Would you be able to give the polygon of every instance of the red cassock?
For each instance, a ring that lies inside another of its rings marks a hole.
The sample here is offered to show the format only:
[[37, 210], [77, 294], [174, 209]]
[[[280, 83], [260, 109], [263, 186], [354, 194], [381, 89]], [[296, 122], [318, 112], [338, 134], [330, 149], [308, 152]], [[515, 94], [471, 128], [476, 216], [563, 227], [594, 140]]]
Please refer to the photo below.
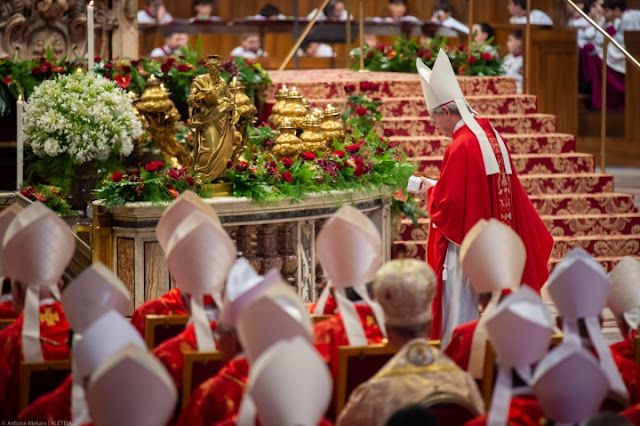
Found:
[[[182, 332], [162, 343], [153, 350], [153, 354], [162, 362], [171, 376], [178, 391], [180, 394], [182, 387], [182, 382], [184, 362], [184, 354], [198, 351], [197, 348], [194, 325], [195, 324], [191, 323]], [[216, 321], [210, 321], [211, 330], [215, 332], [216, 328]]]
[[203, 382], [193, 393], [187, 406], [183, 409], [177, 422], [177, 426], [209, 426], [230, 418], [237, 414], [245, 391], [248, 380], [249, 367], [245, 357], [239, 357], [230, 361], [221, 369], [217, 375]]
[[613, 358], [617, 368], [629, 393], [629, 400], [632, 405], [640, 402], [640, 367], [636, 362], [622, 356], [612, 351]]
[[633, 425], [640, 425], [640, 404], [636, 404], [620, 412], [619, 414], [623, 416], [629, 420]]
[[11, 300], [7, 300], [7, 301], [0, 303], [0, 319], [14, 319], [18, 317], [19, 315], [13, 308], [13, 304]]
[[[337, 302], [333, 295], [329, 294], [326, 301], [324, 311], [317, 314], [324, 315], [332, 315], [337, 313], [338, 309]], [[317, 303], [312, 303], [307, 306], [309, 313], [313, 315]]]
[[[0, 332], [0, 384], [0, 420], [15, 420], [18, 412], [19, 375], [22, 358], [22, 346], [21, 337], [24, 315], [20, 314], [14, 323]], [[42, 354], [45, 360], [62, 360], [71, 358], [68, 345], [69, 327], [61, 305], [56, 302], [40, 306], [40, 330]]]
[[[531, 395], [520, 395], [512, 398], [510, 404], [507, 426], [539, 426], [544, 423], [545, 419], [542, 409], [537, 399]], [[484, 414], [465, 423], [465, 426], [485, 426], [487, 423], [488, 414]]]
[[17, 420], [23, 424], [52, 424], [53, 421], [71, 421], [71, 399], [72, 379], [70, 373], [63, 383], [53, 391], [38, 398], [23, 411], [19, 415]]
[[468, 368], [472, 341], [474, 332], [478, 324], [479, 320], [474, 320], [461, 325], [455, 328], [450, 342], [444, 350], [444, 353], [462, 369], [466, 371]]
[[610, 345], [610, 349], [615, 353], [622, 357], [623, 357], [635, 362], [635, 358], [633, 352], [633, 340], [637, 333], [636, 331], [632, 331], [625, 339], [619, 342]]
[[[324, 359], [328, 363], [334, 379], [337, 375], [338, 359], [338, 348], [341, 346], [348, 346], [349, 343], [340, 313], [339, 313], [326, 320], [314, 324], [313, 344]], [[368, 344], [382, 343], [383, 338], [382, 332], [377, 324], [371, 308], [367, 305], [355, 304], [356, 309], [361, 323], [364, 329]]]
[[[446, 148], [438, 183], [427, 191], [428, 209], [431, 220], [431, 226], [428, 239], [427, 260], [437, 274], [437, 286], [433, 304], [431, 339], [441, 338], [443, 282], [442, 277], [447, 246], [449, 241], [459, 245], [468, 231], [481, 219], [495, 218], [512, 227], [523, 240], [527, 253], [527, 259], [522, 281], [538, 291], [548, 277], [547, 263], [553, 244], [553, 239], [538, 214], [521, 184], [513, 166], [511, 175], [506, 175], [502, 155], [496, 155], [501, 173], [486, 176], [482, 155], [477, 138], [466, 125], [453, 133], [453, 142]], [[500, 151], [495, 135], [487, 119], [476, 119], [487, 135], [495, 153]]]
[[160, 297], [156, 299], [149, 300], [138, 307], [133, 314], [131, 321], [135, 328], [145, 337], [145, 319], [147, 315], [189, 315], [182, 293], [179, 288], [173, 288]]

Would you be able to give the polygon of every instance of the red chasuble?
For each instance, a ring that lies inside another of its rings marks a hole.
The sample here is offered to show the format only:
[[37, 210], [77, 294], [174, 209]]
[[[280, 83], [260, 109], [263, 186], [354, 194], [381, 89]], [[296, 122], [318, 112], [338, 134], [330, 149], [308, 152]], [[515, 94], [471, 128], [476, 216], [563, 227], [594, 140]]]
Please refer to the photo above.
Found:
[[145, 337], [145, 319], [147, 315], [189, 315], [187, 308], [180, 289], [176, 288], [172, 288], [160, 297], [146, 302], [139, 306], [135, 311], [132, 317], [131, 321], [135, 328]]
[[640, 402], [640, 366], [634, 361], [628, 359], [612, 351], [613, 358], [617, 368], [629, 393], [629, 400], [632, 405]]
[[17, 312], [13, 309], [13, 304], [11, 300], [10, 300], [0, 303], [0, 319], [14, 319], [18, 317], [19, 316]]
[[[316, 314], [325, 315], [332, 315], [338, 312], [337, 300], [330, 293], [326, 301], [325, 307], [323, 312]], [[316, 306], [316, 302], [311, 304], [307, 305], [308, 310], [311, 315], [315, 313], [314, 311]]]
[[[190, 323], [181, 333], [173, 337], [162, 343], [153, 350], [153, 354], [162, 362], [171, 376], [178, 392], [181, 393], [184, 362], [184, 353], [197, 352], [194, 324]], [[210, 321], [211, 330], [215, 332], [216, 328], [216, 321]]]
[[248, 380], [249, 367], [245, 356], [230, 361], [221, 369], [217, 375], [203, 382], [193, 393], [188, 404], [182, 411], [177, 423], [178, 426], [209, 426], [230, 418], [237, 414], [245, 391]]
[[70, 373], [63, 383], [53, 391], [38, 398], [23, 411], [18, 415], [18, 421], [24, 424], [54, 424], [53, 421], [62, 421], [71, 422], [71, 399], [72, 379]]
[[[19, 371], [22, 359], [21, 334], [24, 317], [21, 313], [14, 323], [0, 332], [0, 402], [0, 420], [14, 420], [18, 413]], [[60, 302], [53, 303], [40, 306], [40, 337], [42, 353], [45, 360], [62, 360], [70, 358], [68, 343], [69, 327]]]
[[634, 362], [635, 362], [635, 358], [633, 352], [633, 340], [637, 333], [636, 331], [632, 331], [625, 339], [619, 342], [610, 345], [611, 351], [617, 354], [622, 357], [626, 358]]
[[629, 420], [633, 425], [640, 425], [640, 404], [636, 404], [620, 412], [619, 414], [623, 416]]
[[[230, 418], [220, 422], [216, 423], [211, 426], [233, 426], [237, 425], [238, 417], [239, 416], [235, 415], [234, 416]], [[324, 418], [318, 423], [318, 426], [334, 426], [334, 423]], [[259, 418], [255, 420], [255, 426], [260, 426]]]
[[461, 325], [454, 329], [451, 340], [447, 347], [445, 348], [444, 353], [462, 369], [466, 371], [468, 368], [472, 341], [474, 333], [479, 321], [478, 320], [474, 320]]
[[498, 143], [488, 120], [481, 118], [476, 119], [487, 135], [492, 146], [501, 172], [487, 177], [480, 147], [476, 137], [466, 125], [454, 132], [452, 143], [446, 148], [438, 183], [427, 191], [428, 209], [431, 220], [431, 227], [428, 239], [428, 262], [436, 273], [438, 282], [433, 304], [432, 316], [431, 339], [441, 338], [443, 282], [442, 277], [447, 246], [449, 241], [459, 245], [468, 231], [481, 219], [495, 218], [512, 227], [523, 240], [527, 253], [527, 259], [522, 281], [538, 291], [548, 277], [547, 263], [553, 244], [553, 239], [538, 214], [521, 184], [512, 165], [512, 175], [505, 174], [505, 167]]
[[[520, 395], [512, 398], [510, 404], [507, 426], [539, 426], [545, 422], [544, 414], [538, 401], [533, 395]], [[484, 426], [487, 424], [488, 414], [484, 414], [465, 423], [465, 426]]]
[[[328, 364], [335, 380], [337, 374], [338, 360], [338, 347], [350, 345], [349, 344], [345, 329], [342, 320], [341, 314], [339, 313], [326, 320], [321, 321], [314, 325], [313, 342], [314, 345], [323, 358]], [[370, 307], [366, 305], [355, 304], [361, 323], [364, 329], [365, 335], [369, 344], [381, 343], [383, 339], [382, 333], [376, 322], [374, 315]]]

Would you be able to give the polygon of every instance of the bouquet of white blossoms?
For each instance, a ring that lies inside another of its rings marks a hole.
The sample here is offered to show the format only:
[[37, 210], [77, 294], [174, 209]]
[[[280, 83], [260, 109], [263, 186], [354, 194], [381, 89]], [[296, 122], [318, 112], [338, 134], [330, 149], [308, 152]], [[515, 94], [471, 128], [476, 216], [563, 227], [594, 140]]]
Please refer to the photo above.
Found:
[[47, 80], [37, 86], [25, 105], [24, 116], [25, 143], [31, 147], [37, 157], [68, 157], [73, 164], [81, 164], [95, 160], [105, 161], [112, 155], [129, 155], [133, 148], [133, 139], [139, 137], [142, 132], [141, 124], [134, 114], [132, 105], [124, 90], [111, 81], [103, 77], [86, 73], [76, 73], [60, 76], [53, 80]]

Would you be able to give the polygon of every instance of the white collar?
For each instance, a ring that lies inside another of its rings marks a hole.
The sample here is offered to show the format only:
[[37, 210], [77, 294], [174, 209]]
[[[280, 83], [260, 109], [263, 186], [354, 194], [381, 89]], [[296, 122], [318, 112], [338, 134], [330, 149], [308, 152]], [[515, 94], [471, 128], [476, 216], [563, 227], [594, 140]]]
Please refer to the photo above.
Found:
[[39, 303], [40, 306], [56, 304], [56, 300], [54, 298], [48, 297], [50, 298], [45, 298], [40, 300]]
[[12, 301], [13, 299], [12, 294], [9, 293], [1, 296], [0, 297], [0, 304], [4, 303], [8, 301]]
[[465, 125], [464, 121], [461, 118], [454, 128], [453, 133], [454, 133]]

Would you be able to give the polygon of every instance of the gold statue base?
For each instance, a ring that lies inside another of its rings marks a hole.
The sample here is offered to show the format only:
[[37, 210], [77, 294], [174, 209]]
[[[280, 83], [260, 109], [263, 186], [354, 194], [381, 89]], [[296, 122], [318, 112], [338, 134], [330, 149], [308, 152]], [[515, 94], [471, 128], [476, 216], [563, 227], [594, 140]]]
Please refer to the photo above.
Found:
[[200, 192], [202, 198], [209, 198], [220, 197], [231, 196], [233, 187], [231, 183], [225, 182], [215, 183], [202, 184]]

